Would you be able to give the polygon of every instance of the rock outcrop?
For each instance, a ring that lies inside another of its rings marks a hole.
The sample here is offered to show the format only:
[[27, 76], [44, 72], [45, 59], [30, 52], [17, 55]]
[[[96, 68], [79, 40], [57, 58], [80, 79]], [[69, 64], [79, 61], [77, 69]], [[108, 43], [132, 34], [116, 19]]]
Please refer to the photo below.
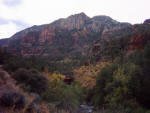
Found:
[[[54, 57], [59, 56], [63, 54], [66, 56], [73, 56], [77, 53], [79, 53], [82, 55], [87, 55], [87, 53], [88, 47], [96, 42], [102, 37], [106, 37], [110, 34], [112, 34], [115, 30], [116, 32], [119, 30], [132, 27], [129, 23], [122, 23], [118, 22], [107, 16], [96, 16], [92, 18], [89, 17], [83, 13], [78, 14], [72, 15], [67, 18], [60, 19], [55, 21], [50, 24], [43, 25], [39, 26], [33, 26], [17, 33], [8, 39], [6, 43], [4, 44], [0, 44], [0, 46], [4, 47], [4, 46], [12, 53], [21, 55], [26, 56], [33, 56], [31, 55], [38, 56], [52, 56]], [[1, 40], [0, 40], [1, 43], [3, 41]]]
[[[111, 53], [113, 55], [112, 49], [113, 50], [119, 51], [117, 53], [122, 51], [128, 55], [137, 50], [144, 50], [145, 46], [149, 43], [150, 43], [150, 19], [148, 19], [142, 24], [136, 24], [131, 27], [126, 24], [124, 26], [123, 28], [122, 26], [120, 30], [119, 27], [115, 29], [115, 28], [102, 33], [101, 37], [99, 42], [95, 43], [91, 50], [91, 54], [97, 58], [99, 59], [101, 58], [99, 57], [104, 58], [105, 54], [107, 54], [107, 55]], [[126, 25], [126, 28], [125, 26]]]
[[62, 28], [69, 29], [67, 30], [79, 29], [77, 30], [83, 29], [86, 23], [87, 22], [91, 19], [83, 13], [78, 14], [72, 15], [65, 19], [60, 19], [56, 21], [51, 24], [52, 26], [56, 26]]
[[0, 105], [6, 107], [13, 107], [14, 105], [15, 109], [23, 109], [24, 108], [27, 101], [27, 98], [25, 96], [18, 93], [12, 92], [7, 92], [9, 93], [4, 93], [0, 99]]

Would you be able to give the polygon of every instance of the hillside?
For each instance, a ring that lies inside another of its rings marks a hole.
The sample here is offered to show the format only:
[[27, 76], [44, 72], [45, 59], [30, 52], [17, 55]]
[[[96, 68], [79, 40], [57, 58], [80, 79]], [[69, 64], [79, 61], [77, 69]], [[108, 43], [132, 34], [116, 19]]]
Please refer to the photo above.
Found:
[[[150, 97], [149, 99], [150, 91], [150, 49], [150, 19], [145, 20], [142, 24], [138, 24], [132, 25], [128, 23], [120, 23], [107, 16], [96, 16], [92, 18], [88, 17], [83, 13], [72, 15], [67, 18], [59, 19], [49, 24], [31, 27], [19, 32], [7, 39], [0, 40], [0, 65], [4, 65], [0, 69], [0, 107], [3, 111], [11, 109], [14, 113], [22, 103], [20, 105], [19, 101], [24, 102], [24, 98], [29, 98], [33, 94], [39, 97], [41, 99], [37, 102], [32, 102], [35, 104], [31, 107], [36, 108], [36, 113], [150, 113]], [[20, 113], [35, 113], [32, 111], [28, 111], [28, 107], [22, 106]], [[26, 102], [22, 105], [29, 105]], [[5, 95], [8, 91], [10, 94]], [[13, 101], [10, 100], [14, 97]]]
[[111, 32], [119, 30], [121, 30], [127, 27], [131, 28], [131, 24], [127, 23], [122, 23], [118, 22], [107, 16], [96, 16], [92, 18], [89, 17], [83, 13], [78, 14], [72, 15], [67, 18], [61, 19], [59, 19], [49, 24], [39, 26], [35, 26], [26, 29], [17, 33], [8, 39], [10, 40], [6, 42], [4, 42], [5, 39], [1, 40], [2, 43], [2, 40], [4, 44], [0, 44], [1, 46], [5, 46], [11, 52], [15, 54], [26, 56], [41, 56], [54, 58], [58, 58], [62, 59], [67, 56], [68, 57], [76, 56], [80, 54], [84, 56], [88, 55], [88, 49], [103, 36], [107, 34], [107, 32]]

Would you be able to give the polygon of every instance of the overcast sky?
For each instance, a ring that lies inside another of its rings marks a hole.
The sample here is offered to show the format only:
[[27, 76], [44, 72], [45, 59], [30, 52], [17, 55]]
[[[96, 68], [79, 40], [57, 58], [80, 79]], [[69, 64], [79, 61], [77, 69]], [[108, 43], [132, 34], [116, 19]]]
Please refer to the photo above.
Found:
[[21, 30], [31, 26], [34, 25], [38, 25], [43, 24], [50, 23], [55, 20], [60, 18], [64, 18], [69, 16], [73, 14], [77, 14], [78, 13], [83, 12], [90, 17], [92, 17], [98, 15], [105, 15], [109, 16], [118, 21], [123, 22], [129, 22], [133, 24], [138, 23], [142, 23], [145, 19], [150, 18], [150, 12], [149, 14], [150, 8], [150, 0], [0, 0], [0, 38], [6, 38]]

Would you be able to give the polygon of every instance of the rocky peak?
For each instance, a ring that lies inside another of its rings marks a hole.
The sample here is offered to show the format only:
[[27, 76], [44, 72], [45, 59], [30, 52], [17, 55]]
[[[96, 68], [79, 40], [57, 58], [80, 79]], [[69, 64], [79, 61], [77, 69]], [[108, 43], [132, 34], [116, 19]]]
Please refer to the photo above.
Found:
[[63, 28], [67, 28], [68, 30], [77, 29], [82, 29], [84, 26], [87, 20], [91, 19], [83, 13], [79, 13], [79, 14], [72, 15], [67, 18], [60, 19], [52, 23], [51, 25]]
[[88, 20], [89, 18], [86, 14], [82, 12], [82, 13], [72, 15], [67, 18], [68, 20], [69, 18], [78, 20], [81, 19], [84, 21]]
[[38, 25], [40, 26], [35, 25], [33, 26], [28, 28], [14, 34], [11, 38], [12, 39], [16, 39], [24, 37], [25, 35], [31, 32], [38, 32], [42, 30], [46, 25]]
[[144, 24], [150, 24], [150, 19], [146, 19], [144, 22]]
[[[100, 16], [94, 16], [92, 19], [95, 21], [101, 21], [105, 22], [108, 21], [112, 21], [113, 19], [108, 16], [102, 15], [98, 15]], [[116, 22], [117, 22], [117, 21], [116, 20]]]

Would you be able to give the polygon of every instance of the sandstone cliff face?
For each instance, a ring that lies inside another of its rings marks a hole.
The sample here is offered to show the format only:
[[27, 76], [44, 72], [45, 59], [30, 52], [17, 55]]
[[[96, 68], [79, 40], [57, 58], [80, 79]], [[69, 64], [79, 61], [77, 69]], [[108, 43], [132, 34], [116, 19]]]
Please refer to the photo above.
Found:
[[103, 32], [99, 41], [92, 46], [90, 53], [92, 56], [93, 57], [97, 59], [95, 60], [100, 60], [100, 58], [102, 59], [107, 55], [115, 53], [111, 51], [117, 51], [116, 53], [122, 52], [128, 55], [132, 53], [137, 50], [144, 50], [145, 46], [149, 43], [150, 43], [150, 28], [149, 19], [148, 19], [142, 24], [128, 25], [126, 24], [121, 27], [122, 28], [117, 27], [107, 31], [108, 30], [104, 31]]
[[146, 19], [148, 20], [145, 20], [143, 24], [139, 24], [133, 25], [132, 29], [133, 31], [132, 35], [130, 39], [130, 49], [133, 50], [140, 49], [138, 50], [143, 50], [146, 45], [146, 44], [150, 42], [150, 19]]
[[22, 36], [21, 45], [22, 45], [26, 47], [32, 47], [32, 45], [36, 40], [36, 36], [34, 36], [34, 35], [30, 33], [31, 34], [26, 34], [23, 38]]
[[37, 26], [35, 25], [31, 27], [16, 33], [11, 37], [9, 38], [14, 39], [16, 39], [24, 37], [25, 35], [31, 32], [39, 32], [43, 29], [45, 25], [43, 25]]
[[115, 37], [128, 34], [132, 32], [132, 26], [130, 24], [126, 23], [122, 23], [118, 25], [119, 26], [114, 27], [111, 29], [105, 29], [102, 33], [101, 39], [102, 37], [102, 39], [111, 38], [115, 38]]
[[104, 32], [114, 29], [122, 29], [122, 27], [132, 26], [128, 23], [122, 23], [118, 22], [107, 16], [102, 15], [93, 17], [94, 18], [91, 18], [87, 16], [83, 13], [79, 13], [81, 14], [77, 14], [67, 17], [69, 18], [64, 19], [60, 19], [56, 21], [51, 24], [52, 26], [56, 26], [62, 28], [64, 28], [70, 30], [76, 29], [79, 30], [85, 29], [84, 30], [89, 32], [91, 31], [94, 32]]
[[39, 41], [41, 45], [42, 44], [46, 42], [49, 42], [47, 43], [51, 44], [53, 39], [55, 36], [55, 29], [56, 28], [47, 26], [43, 28], [39, 37]]
[[51, 24], [53, 26], [55, 26], [63, 28], [70, 30], [76, 29], [80, 30], [78, 29], [83, 29], [83, 28], [86, 23], [90, 18], [83, 13], [79, 13], [81, 14], [72, 15], [65, 19], [60, 19], [56, 21]]
[[85, 54], [88, 48], [93, 44], [103, 37], [106, 37], [114, 32], [123, 29], [127, 27], [131, 27], [131, 25], [127, 23], [122, 23], [118, 22], [107, 16], [96, 16], [92, 18], [89, 17], [84, 14], [85, 13], [82, 13], [78, 14], [72, 15], [67, 18], [57, 20], [50, 24], [38, 26], [33, 26], [17, 33], [10, 38], [7, 44], [8, 44], [8, 50], [16, 53], [25, 56], [29, 56], [33, 55], [40, 56], [48, 56], [53, 54], [58, 55], [62, 54], [71, 56], [72, 55], [76, 53]]

